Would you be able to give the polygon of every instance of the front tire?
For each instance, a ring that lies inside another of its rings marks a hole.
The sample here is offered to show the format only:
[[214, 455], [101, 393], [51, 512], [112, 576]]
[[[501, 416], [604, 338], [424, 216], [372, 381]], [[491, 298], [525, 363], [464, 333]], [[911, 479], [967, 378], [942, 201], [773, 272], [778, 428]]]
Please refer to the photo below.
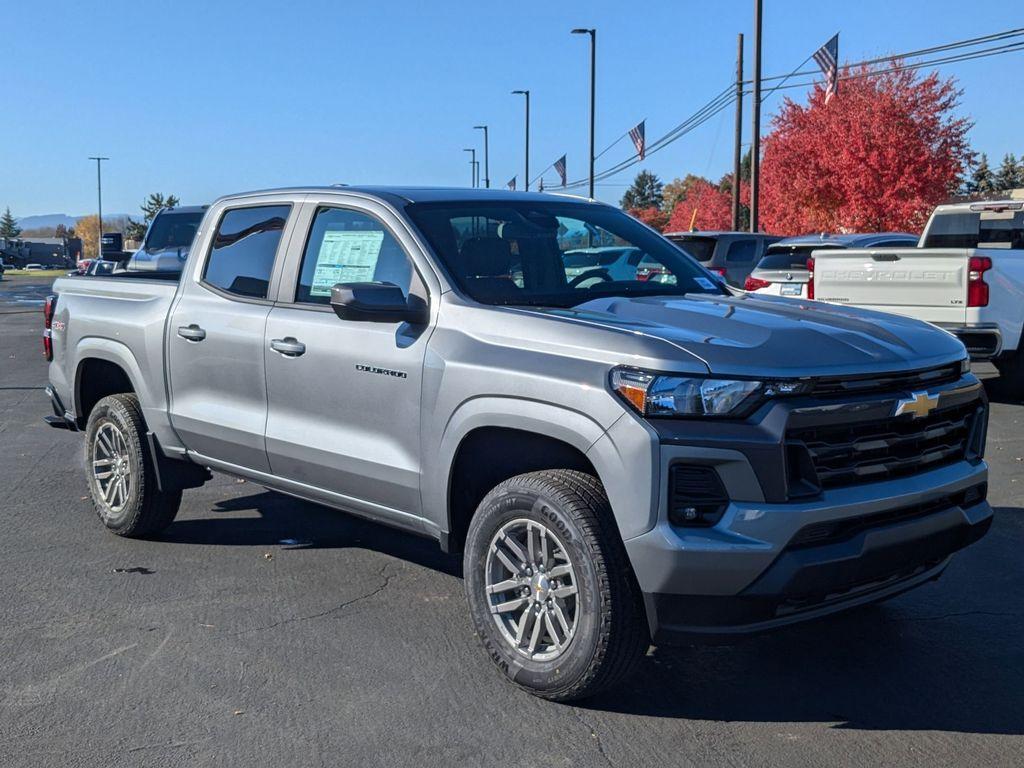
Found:
[[1009, 397], [1018, 399], [1024, 397], [1024, 352], [1018, 351], [1002, 355], [993, 362], [1000, 374], [1000, 379], [997, 383], [1001, 393]]
[[563, 702], [588, 697], [614, 684], [626, 676], [649, 643], [639, 590], [616, 527], [604, 489], [597, 477], [576, 470], [547, 470], [516, 476], [499, 484], [482, 500], [468, 530], [464, 559], [465, 588], [474, 626], [492, 660], [513, 683], [540, 697]]
[[117, 394], [102, 398], [91, 411], [86, 429], [86, 465], [90, 494], [97, 513], [104, 525], [115, 534], [127, 537], [146, 537], [160, 532], [173, 521], [181, 502], [181, 490], [160, 493], [158, 489], [151, 455], [145, 446], [146, 436], [145, 424], [137, 396], [133, 394]]

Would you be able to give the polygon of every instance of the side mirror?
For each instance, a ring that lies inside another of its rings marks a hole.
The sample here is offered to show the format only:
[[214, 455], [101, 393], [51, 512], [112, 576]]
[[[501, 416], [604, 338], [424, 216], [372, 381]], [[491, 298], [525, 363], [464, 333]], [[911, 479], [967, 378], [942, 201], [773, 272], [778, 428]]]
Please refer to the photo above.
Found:
[[332, 286], [330, 303], [336, 315], [343, 320], [371, 322], [407, 322], [411, 324], [425, 324], [429, 320], [428, 304], [421, 298], [412, 294], [407, 299], [400, 288], [393, 283], [340, 283]]

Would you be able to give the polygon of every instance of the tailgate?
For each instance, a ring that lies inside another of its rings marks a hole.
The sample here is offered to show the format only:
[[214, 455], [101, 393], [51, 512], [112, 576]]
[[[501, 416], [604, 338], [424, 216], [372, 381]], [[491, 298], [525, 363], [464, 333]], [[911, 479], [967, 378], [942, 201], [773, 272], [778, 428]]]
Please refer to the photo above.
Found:
[[935, 323], [965, 323], [966, 309], [968, 250], [964, 249], [885, 248], [877, 249], [818, 250], [814, 252], [815, 264], [815, 298], [820, 301], [864, 307], [913, 317]]

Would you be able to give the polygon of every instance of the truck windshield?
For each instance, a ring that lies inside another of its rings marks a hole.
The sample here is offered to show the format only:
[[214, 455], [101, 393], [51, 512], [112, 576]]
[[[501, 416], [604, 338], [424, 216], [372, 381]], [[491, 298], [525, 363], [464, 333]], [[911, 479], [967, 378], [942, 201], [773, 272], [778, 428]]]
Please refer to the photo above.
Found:
[[[528, 201], [415, 203], [405, 209], [457, 285], [474, 300], [486, 304], [573, 307], [597, 298], [727, 293], [696, 261], [625, 213], [605, 205], [552, 201]], [[589, 267], [589, 258], [581, 259], [581, 252], [616, 254], [616, 259], [597, 258]], [[658, 267], [659, 280], [650, 280], [651, 267]]]
[[143, 248], [148, 252], [179, 248], [188, 249], [191, 244], [203, 216], [202, 210], [192, 212], [165, 212], [158, 215], [150, 228]]

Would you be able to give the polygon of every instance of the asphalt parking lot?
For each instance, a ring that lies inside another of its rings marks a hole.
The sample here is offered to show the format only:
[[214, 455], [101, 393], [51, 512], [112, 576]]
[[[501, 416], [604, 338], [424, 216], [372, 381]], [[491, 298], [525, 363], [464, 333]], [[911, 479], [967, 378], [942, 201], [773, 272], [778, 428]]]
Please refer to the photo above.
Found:
[[187, 491], [178, 519], [158, 541], [124, 541], [104, 531], [87, 500], [80, 435], [47, 427], [46, 366], [41, 353], [41, 301], [49, 282], [18, 277], [0, 282], [0, 629], [0, 766], [304, 766], [308, 765], [527, 766], [750, 765], [1024, 765], [1024, 406], [1002, 399], [994, 404], [989, 436], [990, 498], [998, 516], [988, 537], [956, 557], [941, 580], [881, 605], [729, 646], [653, 649], [628, 684], [577, 707], [542, 702], [505, 684], [477, 644], [463, 600], [459, 563], [429, 542], [220, 475], [201, 489]]

